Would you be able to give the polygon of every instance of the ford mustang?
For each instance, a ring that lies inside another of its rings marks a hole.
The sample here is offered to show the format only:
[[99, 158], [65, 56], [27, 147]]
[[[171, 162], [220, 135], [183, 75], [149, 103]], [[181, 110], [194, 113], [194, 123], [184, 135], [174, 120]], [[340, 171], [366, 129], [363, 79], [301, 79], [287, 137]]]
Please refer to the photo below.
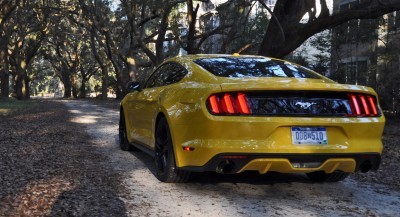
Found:
[[271, 171], [283, 173], [305, 173], [311, 180], [331, 182], [341, 181], [354, 172], [365, 172], [378, 169], [383, 148], [381, 139], [385, 123], [385, 119], [380, 108], [376, 92], [368, 87], [355, 85], [339, 84], [319, 74], [299, 65], [278, 59], [257, 56], [239, 55], [190, 55], [171, 58], [159, 66], [144, 83], [130, 82], [127, 87], [129, 92], [121, 102], [119, 128], [119, 141], [122, 150], [141, 150], [154, 157], [157, 178], [164, 182], [186, 182], [192, 172], [215, 171], [219, 173], [232, 174], [247, 171], [258, 171], [261, 175]]

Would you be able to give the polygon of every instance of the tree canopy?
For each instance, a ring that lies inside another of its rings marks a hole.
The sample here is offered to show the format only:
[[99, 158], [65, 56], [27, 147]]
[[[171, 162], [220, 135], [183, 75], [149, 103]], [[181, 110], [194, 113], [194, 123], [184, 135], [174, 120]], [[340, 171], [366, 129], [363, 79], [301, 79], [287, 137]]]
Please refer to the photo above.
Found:
[[[100, 97], [106, 99], [110, 93], [115, 93], [117, 98], [125, 96], [124, 87], [128, 80], [139, 80], [145, 78], [148, 72], [168, 58], [179, 54], [214, 53], [229, 53], [238, 52], [283, 58], [291, 53], [313, 35], [353, 20], [364, 19], [374, 19], [390, 12], [400, 10], [400, 0], [383, 1], [379, 0], [357, 0], [353, 2], [352, 7], [342, 8], [335, 13], [330, 10], [326, 0], [277, 0], [273, 8], [263, 0], [242, 0], [224, 1], [217, 6], [216, 1], [204, 0], [122, 0], [118, 1], [104, 0], [56, 0], [52, 1], [36, 0], [1, 0], [0, 5], [0, 67], [1, 95], [7, 98], [10, 92], [19, 99], [29, 98], [31, 93], [37, 94], [47, 89], [42, 83], [53, 84], [53, 89], [57, 89], [56, 81], [62, 82], [64, 97], [84, 97], [90, 92], [101, 92]], [[326, 70], [329, 57], [320, 54], [321, 63], [314, 63], [315, 68]], [[314, 44], [324, 44], [325, 48], [329, 42], [319, 39]], [[11, 89], [9, 83], [11, 77]]]

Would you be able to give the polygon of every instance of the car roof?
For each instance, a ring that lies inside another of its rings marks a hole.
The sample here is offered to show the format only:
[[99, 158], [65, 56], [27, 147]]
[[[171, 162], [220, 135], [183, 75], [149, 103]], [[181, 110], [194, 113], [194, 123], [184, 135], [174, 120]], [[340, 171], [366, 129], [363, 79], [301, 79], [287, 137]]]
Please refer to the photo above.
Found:
[[220, 58], [218, 57], [227, 58], [244, 58], [242, 57], [251, 58], [260, 58], [273, 59], [277, 60], [284, 61], [279, 59], [262, 56], [252, 55], [248, 55], [230, 54], [195, 54], [193, 55], [186, 55], [173, 57], [169, 59], [166, 60], [166, 62], [173, 61], [181, 62], [182, 61], [186, 62], [188, 61], [192, 61], [197, 59], [208, 58]]

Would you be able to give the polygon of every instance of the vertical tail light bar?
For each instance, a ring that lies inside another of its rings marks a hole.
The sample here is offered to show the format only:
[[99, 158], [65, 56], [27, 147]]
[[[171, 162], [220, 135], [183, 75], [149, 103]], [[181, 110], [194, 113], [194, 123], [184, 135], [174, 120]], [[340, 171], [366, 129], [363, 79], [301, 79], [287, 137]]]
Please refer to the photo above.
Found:
[[354, 114], [358, 116], [361, 115], [361, 111], [360, 108], [356, 95], [352, 94], [350, 94], [350, 99], [351, 99], [354, 110], [355, 111], [352, 111], [356, 113]]
[[370, 112], [368, 106], [364, 95], [359, 95], [360, 98], [365, 112], [365, 115], [370, 116]]
[[222, 106], [223, 111], [228, 114], [234, 114], [236, 113], [234, 107], [232, 96], [232, 95], [227, 93], [223, 95]]
[[238, 93], [237, 98], [239, 113], [244, 114], [250, 114], [251, 112], [250, 113], [249, 103], [248, 103], [246, 95], [242, 93]]
[[207, 105], [208, 109], [212, 114], [223, 115], [247, 115], [251, 114], [251, 109], [250, 104], [245, 93], [223, 93], [221, 94], [214, 94], [210, 96], [207, 100]]
[[353, 113], [351, 116], [378, 116], [379, 114], [377, 107], [376, 101], [375, 97], [363, 94], [348, 94]]
[[378, 110], [376, 106], [375, 98], [374, 98], [370, 96], [367, 97], [370, 104], [372, 108], [372, 114], [373, 116], [377, 116], [378, 114]]
[[220, 113], [219, 99], [218, 99], [216, 95], [213, 95], [208, 98], [210, 99], [208, 99], [211, 111], [211, 112], [216, 114]]

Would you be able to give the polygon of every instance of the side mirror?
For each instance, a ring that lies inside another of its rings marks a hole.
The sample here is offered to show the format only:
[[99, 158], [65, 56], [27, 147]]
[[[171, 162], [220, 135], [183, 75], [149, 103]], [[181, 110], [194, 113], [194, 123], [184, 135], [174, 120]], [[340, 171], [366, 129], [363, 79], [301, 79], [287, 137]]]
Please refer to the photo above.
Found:
[[139, 91], [141, 90], [140, 85], [140, 83], [136, 81], [129, 81], [126, 86], [126, 89], [128, 92]]

